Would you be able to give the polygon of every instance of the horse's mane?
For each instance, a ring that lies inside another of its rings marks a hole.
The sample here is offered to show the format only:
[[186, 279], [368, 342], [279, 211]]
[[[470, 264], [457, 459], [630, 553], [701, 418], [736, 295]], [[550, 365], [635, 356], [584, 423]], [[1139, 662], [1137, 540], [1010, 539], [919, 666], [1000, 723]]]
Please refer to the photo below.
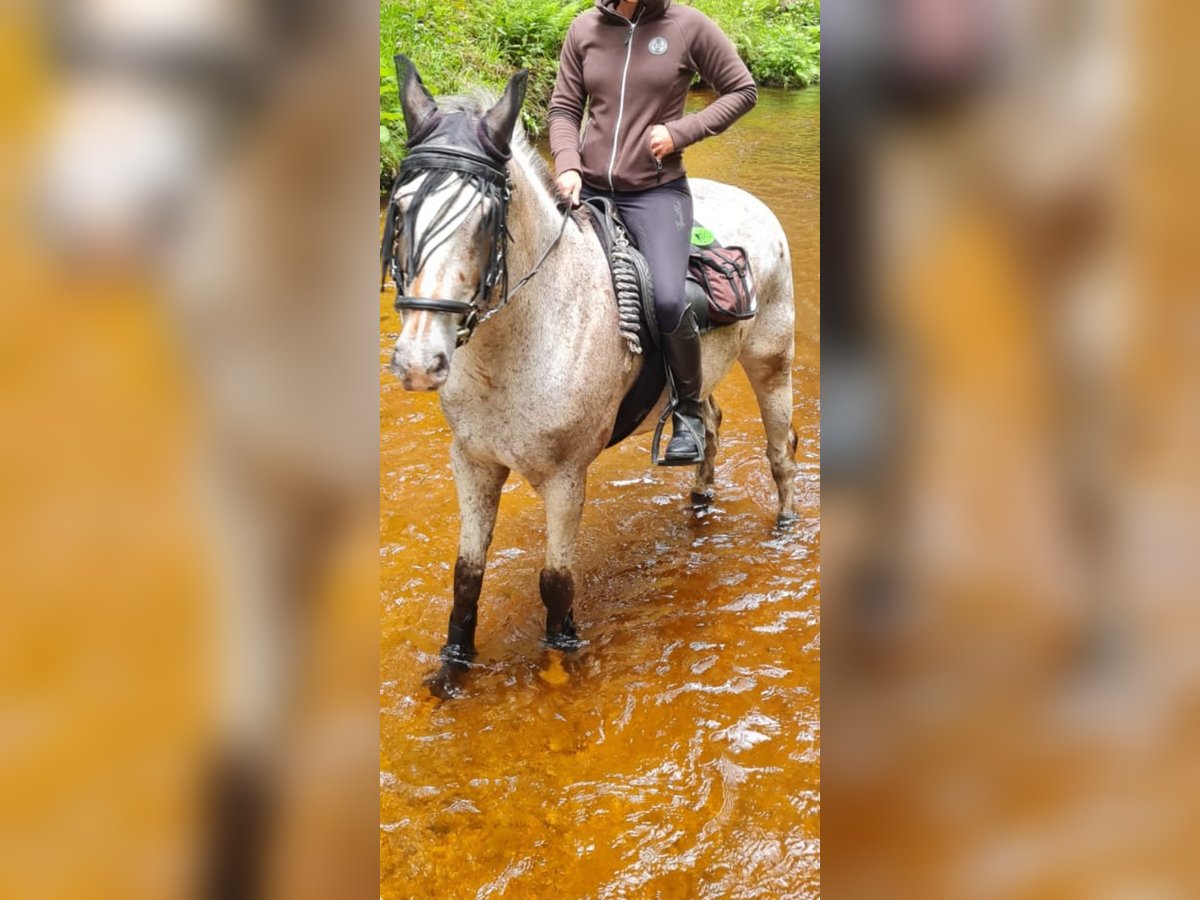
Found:
[[[518, 119], [511, 142], [511, 149], [514, 156], [520, 155], [522, 159], [533, 172], [551, 202], [557, 203], [558, 192], [554, 176], [546, 162], [528, 140], [523, 123]], [[498, 96], [486, 88], [476, 87], [463, 94], [437, 97], [438, 108], [445, 112], [463, 112], [479, 118], [498, 101]], [[578, 210], [571, 214], [576, 220], [580, 220], [580, 214]]]

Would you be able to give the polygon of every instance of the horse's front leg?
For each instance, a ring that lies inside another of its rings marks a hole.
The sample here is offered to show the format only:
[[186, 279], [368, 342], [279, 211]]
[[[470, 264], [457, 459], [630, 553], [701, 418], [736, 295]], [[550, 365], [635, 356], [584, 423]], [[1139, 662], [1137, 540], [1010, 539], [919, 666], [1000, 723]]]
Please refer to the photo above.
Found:
[[540, 574], [540, 595], [547, 612], [546, 623], [546, 643], [553, 648], [567, 650], [577, 648], [579, 643], [573, 619], [573, 606], [575, 586], [571, 568], [574, 558], [577, 536], [585, 497], [586, 469], [578, 471], [560, 471], [537, 487], [546, 505], [547, 531], [547, 545], [545, 566]]
[[439, 684], [445, 687], [448, 678], [464, 670], [475, 655], [475, 636], [478, 601], [481, 592], [487, 553], [492, 537], [501, 490], [510, 471], [502, 465], [479, 460], [469, 455], [457, 441], [451, 446], [451, 458], [459, 502], [461, 521], [458, 555], [454, 571], [453, 604], [449, 621], [447, 641], [442, 650], [443, 668], [431, 686], [437, 691]]

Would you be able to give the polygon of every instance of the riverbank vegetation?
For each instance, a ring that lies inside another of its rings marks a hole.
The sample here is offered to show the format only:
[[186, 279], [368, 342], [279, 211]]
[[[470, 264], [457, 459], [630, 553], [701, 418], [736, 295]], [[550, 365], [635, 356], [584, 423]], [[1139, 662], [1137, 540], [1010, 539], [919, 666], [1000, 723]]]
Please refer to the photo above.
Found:
[[[553, 87], [562, 38], [575, 15], [592, 5], [592, 0], [381, 0], [380, 43], [380, 184], [390, 183], [403, 156], [404, 128], [392, 58], [399, 51], [414, 59], [428, 88], [435, 94], [454, 93], [475, 84], [499, 90], [514, 70], [523, 67], [530, 70], [530, 82], [523, 115], [526, 127], [535, 137], [545, 125], [547, 104]], [[723, 28], [761, 86], [800, 87], [820, 81], [820, 0], [688, 0], [689, 4], [702, 10]]]

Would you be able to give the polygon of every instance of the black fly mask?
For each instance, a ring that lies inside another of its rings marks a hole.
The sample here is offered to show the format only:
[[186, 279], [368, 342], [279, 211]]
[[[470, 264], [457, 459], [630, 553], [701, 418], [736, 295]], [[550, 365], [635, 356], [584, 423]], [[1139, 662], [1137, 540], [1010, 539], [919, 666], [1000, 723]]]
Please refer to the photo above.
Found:
[[[405, 56], [396, 56], [400, 98], [409, 137], [408, 152], [388, 201], [381, 252], [383, 279], [391, 275], [397, 287], [396, 310], [421, 310], [462, 316], [455, 346], [466, 344], [477, 327], [499, 312], [537, 272], [560, 240], [571, 213], [565, 205], [559, 232], [530, 270], [510, 289], [508, 278], [508, 244], [511, 238], [507, 224], [512, 185], [508, 172], [512, 138], [526, 90], [528, 73], [523, 69], [511, 77], [501, 99], [479, 117], [463, 110], [442, 112], [424, 86], [414, 66]], [[480, 274], [469, 299], [417, 297], [406, 293], [433, 253], [451, 239], [463, 218], [477, 203], [479, 207]], [[418, 233], [417, 222], [424, 204], [435, 194], [449, 197]], [[400, 188], [420, 177], [421, 181], [410, 198], [407, 209], [400, 209]]]
[[[465, 316], [458, 343], [464, 343], [487, 310], [492, 293], [499, 287], [501, 302], [508, 296], [507, 251], [509, 236], [506, 222], [511, 189], [506, 164], [485, 151], [440, 144], [409, 143], [411, 148], [404, 161], [390, 197], [383, 236], [382, 259], [385, 276], [390, 274], [397, 287], [396, 308], [459, 314]], [[420, 273], [432, 254], [453, 236], [463, 217], [476, 203], [480, 210], [481, 268], [479, 278], [468, 301], [410, 296], [407, 292], [415, 276]], [[446, 198], [425, 227], [418, 231], [416, 225], [426, 201], [435, 193]], [[399, 196], [402, 186], [420, 177], [421, 181], [405, 209], [400, 209]], [[435, 113], [434, 127], [443, 117]]]
[[[477, 326], [503, 308], [510, 296], [507, 265], [508, 233], [507, 218], [512, 186], [508, 173], [510, 143], [525, 91], [527, 74], [523, 71], [513, 76], [499, 102], [478, 117], [465, 111], [440, 111], [409, 60], [402, 55], [396, 57], [400, 97], [409, 137], [408, 152], [389, 198], [381, 251], [383, 277], [392, 276], [397, 288], [396, 309], [455, 314], [464, 317], [456, 338], [459, 346], [467, 341]], [[466, 215], [479, 208], [480, 273], [469, 300], [412, 296], [407, 292], [434, 252], [452, 238]], [[416, 224], [427, 201], [433, 195], [446, 199], [419, 231]], [[403, 210], [399, 203], [401, 187], [421, 178]]]

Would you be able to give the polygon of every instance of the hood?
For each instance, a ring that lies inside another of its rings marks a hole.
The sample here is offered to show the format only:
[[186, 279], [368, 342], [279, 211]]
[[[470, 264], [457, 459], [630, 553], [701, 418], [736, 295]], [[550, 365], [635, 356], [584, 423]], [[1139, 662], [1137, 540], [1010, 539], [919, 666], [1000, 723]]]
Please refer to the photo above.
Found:
[[[664, 14], [672, 0], [641, 0], [641, 7], [643, 7], [639, 21], [644, 22], [658, 17]], [[619, 16], [615, 11], [618, 5], [617, 0], [595, 0], [595, 6], [603, 14], [625, 21], [623, 17]]]

